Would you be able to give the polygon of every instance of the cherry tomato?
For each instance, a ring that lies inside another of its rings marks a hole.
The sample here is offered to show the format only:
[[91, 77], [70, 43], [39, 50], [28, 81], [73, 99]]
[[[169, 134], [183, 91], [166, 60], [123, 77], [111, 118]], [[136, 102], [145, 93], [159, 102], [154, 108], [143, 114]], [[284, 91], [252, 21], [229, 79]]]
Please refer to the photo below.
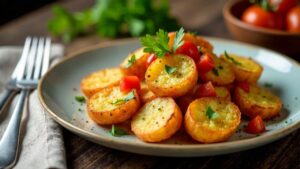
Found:
[[246, 82], [238, 82], [237, 86], [242, 89], [246, 92], [249, 93], [250, 91], [250, 85]]
[[296, 6], [297, 6], [297, 0], [269, 0], [269, 3], [274, 11], [280, 13], [284, 14], [286, 13], [292, 8]]
[[127, 92], [131, 91], [133, 89], [140, 90], [141, 86], [140, 85], [140, 81], [138, 77], [136, 76], [125, 76], [120, 82], [120, 87], [121, 91], [126, 93]]
[[254, 134], [258, 134], [264, 132], [265, 130], [265, 126], [263, 121], [261, 117], [259, 116], [254, 117], [251, 121], [250, 120], [245, 130], [248, 133]]
[[287, 14], [286, 20], [287, 24], [286, 22], [287, 31], [292, 32], [300, 32], [300, 6], [296, 7], [295, 7], [290, 10]]
[[199, 86], [196, 92], [196, 96], [197, 98], [206, 97], [216, 97], [216, 92], [214, 87], [212, 83], [210, 81], [204, 84], [199, 85]]
[[200, 74], [204, 74], [210, 71], [214, 66], [214, 62], [210, 54], [208, 53], [204, 53], [206, 54], [202, 55], [197, 65], [197, 68]]
[[241, 20], [249, 24], [260, 27], [275, 29], [282, 29], [283, 27], [283, 17], [279, 14], [272, 12], [265, 11], [264, 9], [257, 5], [253, 5], [249, 7], [243, 12], [241, 19], [243, 19]]
[[153, 61], [157, 59], [155, 55], [156, 54], [150, 54], [147, 58], [146, 63], [145, 61], [145, 66], [146, 68], [149, 67], [149, 66]]
[[181, 46], [176, 50], [175, 54], [183, 54], [188, 56], [192, 58], [195, 62], [196, 64], [200, 57], [200, 56], [197, 46], [193, 43], [189, 41], [185, 41], [182, 46]]

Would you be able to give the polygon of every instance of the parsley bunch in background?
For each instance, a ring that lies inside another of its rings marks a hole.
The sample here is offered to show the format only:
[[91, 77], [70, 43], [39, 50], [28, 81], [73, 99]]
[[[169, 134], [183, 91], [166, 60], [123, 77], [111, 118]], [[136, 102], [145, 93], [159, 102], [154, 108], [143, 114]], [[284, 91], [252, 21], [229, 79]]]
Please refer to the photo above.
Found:
[[61, 38], [65, 42], [69, 42], [78, 36], [90, 33], [96, 33], [100, 36], [114, 38], [117, 36], [139, 36], [147, 34], [153, 34], [160, 28], [167, 31], [171, 31], [178, 28], [178, 25], [176, 19], [170, 16], [168, 0], [152, 1], [154, 0], [96, 0], [95, 5], [89, 9], [79, 12], [73, 14], [59, 6], [54, 6], [53, 9], [54, 18], [48, 22], [48, 29], [53, 35]]

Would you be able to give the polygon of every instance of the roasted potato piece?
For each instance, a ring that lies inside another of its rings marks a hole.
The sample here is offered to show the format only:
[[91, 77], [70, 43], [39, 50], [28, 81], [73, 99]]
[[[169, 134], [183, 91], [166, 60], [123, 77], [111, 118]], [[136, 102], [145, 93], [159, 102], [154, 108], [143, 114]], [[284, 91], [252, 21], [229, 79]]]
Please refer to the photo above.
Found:
[[143, 104], [152, 100], [156, 98], [158, 96], [156, 95], [149, 89], [147, 84], [145, 82], [141, 82], [141, 90], [139, 91], [140, 97], [140, 99], [142, 103]]
[[234, 92], [234, 101], [239, 107], [243, 115], [253, 118], [258, 115], [259, 115], [264, 119], [270, 119], [278, 115], [279, 115], [280, 111], [282, 107], [282, 103], [279, 97], [276, 96], [269, 91], [265, 89], [259, 87], [255, 85], [250, 85], [250, 89], [248, 93], [241, 88], [237, 86]]
[[135, 89], [126, 94], [121, 92], [120, 87], [116, 86], [112, 86], [114, 87], [109, 87], [93, 95], [88, 101], [87, 105], [87, 109], [88, 113], [92, 120], [101, 125], [109, 125], [123, 122], [130, 118], [136, 113], [140, 106], [140, 103], [138, 94]]
[[[166, 56], [163, 58], [159, 58], [152, 62], [148, 68], [145, 75], [145, 80], [150, 90], [154, 93], [159, 96], [164, 96], [177, 97], [185, 95], [188, 91], [192, 89], [196, 83], [198, 78], [196, 66], [194, 62], [190, 57], [183, 55], [174, 55], [170, 56]], [[174, 72], [167, 72], [167, 67], [172, 67]]]
[[215, 87], [215, 90], [218, 98], [220, 98], [224, 99], [228, 101], [231, 101], [231, 96], [229, 91], [228, 88], [224, 87]]
[[194, 101], [190, 104], [187, 111], [185, 115], [185, 126], [186, 130], [191, 137], [200, 142], [205, 143], [209, 143], [220, 142], [225, 141], [231, 137], [235, 132], [240, 123], [241, 114], [239, 109], [234, 103], [218, 98], [210, 98], [201, 98]]
[[122, 79], [123, 75], [120, 69], [118, 68], [106, 68], [108, 69], [103, 69], [92, 73], [83, 78], [80, 85], [82, 92], [88, 97], [89, 97], [95, 93], [96, 93], [101, 90], [111, 86], [119, 85], [120, 80]]
[[173, 135], [181, 126], [182, 122], [182, 114], [179, 108], [173, 99], [169, 97], [165, 97], [161, 98], [160, 97], [146, 103], [138, 112], [133, 118], [131, 124], [131, 128], [135, 135], [142, 140], [146, 142], [159, 142], [167, 139]]
[[[183, 41], [190, 41], [196, 45], [196, 46], [201, 47], [202, 52], [210, 52], [210, 54], [213, 50], [213, 47], [208, 41], [201, 37], [196, 35], [194, 35], [190, 33], [185, 33], [183, 39]], [[176, 34], [174, 33], [176, 32], [171, 32], [167, 35], [169, 35], [169, 48], [172, 49], [173, 47], [174, 39]]]
[[135, 75], [139, 77], [140, 79], [144, 79], [145, 71], [146, 73], [146, 68], [145, 64], [149, 55], [148, 53], [144, 53], [143, 50], [145, 48], [141, 48], [129, 54], [127, 58], [121, 63], [120, 67], [124, 75]]
[[221, 55], [221, 58], [231, 65], [232, 68], [234, 72], [236, 81], [241, 82], [256, 83], [263, 71], [263, 67], [259, 64], [250, 58], [243, 57], [232, 54], [223, 54], [225, 55]]
[[234, 73], [229, 63], [225, 62], [221, 59], [212, 57], [214, 61], [214, 68], [208, 72], [200, 76], [199, 74], [199, 76], [201, 80], [206, 81], [204, 82], [210, 81], [215, 85], [224, 86], [222, 85], [227, 85], [233, 82], [235, 78]]

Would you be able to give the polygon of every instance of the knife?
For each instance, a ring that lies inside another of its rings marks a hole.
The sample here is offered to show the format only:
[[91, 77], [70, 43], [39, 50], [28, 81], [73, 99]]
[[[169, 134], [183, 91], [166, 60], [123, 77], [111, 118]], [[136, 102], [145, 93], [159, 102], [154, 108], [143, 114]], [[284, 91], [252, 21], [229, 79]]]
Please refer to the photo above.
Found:
[[[19, 74], [22, 69], [23, 62], [27, 60], [21, 59], [20, 59], [17, 64], [10, 78], [10, 79], [6, 85], [4, 90], [0, 95], [0, 113], [4, 108], [4, 107], [13, 95], [14, 96], [19, 90], [20, 89], [16, 86], [17, 74]], [[25, 43], [22, 54], [22, 56], [25, 55], [27, 55], [28, 52], [31, 39], [28, 37], [27, 39], [26, 37]], [[19, 58], [23, 58], [27, 59], [25, 57], [21, 57]]]

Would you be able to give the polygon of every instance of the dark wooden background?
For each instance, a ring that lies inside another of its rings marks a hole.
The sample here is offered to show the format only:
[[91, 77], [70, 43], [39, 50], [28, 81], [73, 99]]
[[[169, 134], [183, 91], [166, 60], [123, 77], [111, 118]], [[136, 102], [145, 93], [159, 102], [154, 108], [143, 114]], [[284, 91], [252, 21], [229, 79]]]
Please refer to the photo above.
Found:
[[[267, 168], [278, 169], [293, 169], [300, 168], [300, 132], [299, 130], [284, 138], [262, 147], [238, 153], [209, 157], [187, 158], [170, 158], [139, 155], [115, 150], [98, 145], [85, 140], [64, 129], [64, 135], [68, 168], [100, 168], [111, 169], [116, 168], [133, 169], [137, 168], [148, 169], [190, 169], [194, 168], [209, 169], [213, 169], [217, 168], [224, 169], [263, 169]], [[171, 5], [172, 13], [177, 16], [184, 27], [197, 32], [202, 35], [226, 38], [231, 38], [224, 24], [222, 13], [222, 7], [225, 0], [215, 0], [211, 1], [205, 0], [171, 0]], [[51, 16], [51, 4], [12, 21], [0, 27], [0, 45], [22, 45], [26, 35], [47, 36], [47, 21]], [[112, 39], [103, 39], [90, 35], [76, 40], [66, 46], [67, 54], [72, 53], [81, 48], [111, 40]], [[80, 10], [90, 6], [95, 2], [92, 0], [63, 0], [58, 3], [73, 11]]]

